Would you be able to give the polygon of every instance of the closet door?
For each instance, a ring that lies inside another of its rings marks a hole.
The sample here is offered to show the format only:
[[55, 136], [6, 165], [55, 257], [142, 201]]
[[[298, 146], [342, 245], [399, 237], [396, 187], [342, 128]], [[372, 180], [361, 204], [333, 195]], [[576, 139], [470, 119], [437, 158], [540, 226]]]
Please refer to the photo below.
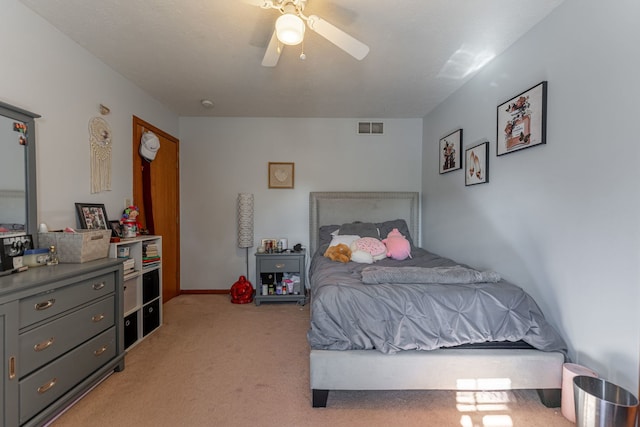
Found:
[[[149, 168], [150, 174], [150, 187], [153, 222], [154, 227], [153, 234], [163, 236], [162, 251], [162, 285], [163, 303], [180, 294], [180, 231], [179, 215], [180, 211], [179, 202], [179, 140], [135, 116], [133, 116], [133, 197], [134, 201], [140, 209], [140, 221], [146, 229], [148, 214], [144, 205], [143, 167]], [[141, 137], [144, 131], [151, 131], [159, 138], [160, 146], [155, 158], [151, 163], [144, 161], [139, 154], [139, 148]]]

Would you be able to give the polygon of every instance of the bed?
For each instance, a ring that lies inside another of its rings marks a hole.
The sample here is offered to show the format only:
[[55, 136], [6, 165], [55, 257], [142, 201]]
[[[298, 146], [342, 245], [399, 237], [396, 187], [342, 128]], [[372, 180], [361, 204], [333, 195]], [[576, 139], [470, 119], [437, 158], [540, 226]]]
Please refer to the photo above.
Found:
[[[533, 300], [518, 287], [490, 274], [479, 279], [493, 278], [491, 282], [448, 283], [362, 283], [381, 270], [426, 271], [439, 269], [450, 270], [468, 268], [419, 248], [419, 240], [411, 242], [412, 258], [402, 261], [384, 259], [373, 264], [341, 263], [332, 261], [322, 256], [333, 233], [342, 225], [358, 222], [375, 224], [383, 238], [392, 227], [397, 227], [411, 239], [419, 239], [419, 194], [415, 192], [311, 192], [310, 197], [310, 253], [312, 257], [309, 272], [311, 303], [311, 319], [308, 339], [310, 346], [310, 381], [313, 407], [326, 407], [329, 390], [483, 390], [536, 389], [543, 403], [550, 407], [559, 407], [562, 379], [562, 366], [566, 358], [566, 344], [546, 320]], [[482, 309], [491, 312], [502, 309], [491, 308], [491, 300], [505, 298], [499, 307], [507, 307], [505, 318], [516, 318], [524, 322], [514, 330], [486, 329], [493, 326], [483, 323]], [[451, 309], [446, 304], [456, 304], [455, 311], [464, 305], [466, 311], [481, 314], [457, 316], [455, 323], [449, 320], [434, 332], [423, 326]], [[468, 303], [462, 295], [435, 305], [441, 294], [455, 293], [476, 295]], [[400, 311], [401, 317], [394, 319], [390, 313]], [[478, 294], [489, 295], [484, 299], [477, 299]], [[443, 330], [454, 332], [450, 338]], [[512, 294], [503, 297], [503, 289]]]

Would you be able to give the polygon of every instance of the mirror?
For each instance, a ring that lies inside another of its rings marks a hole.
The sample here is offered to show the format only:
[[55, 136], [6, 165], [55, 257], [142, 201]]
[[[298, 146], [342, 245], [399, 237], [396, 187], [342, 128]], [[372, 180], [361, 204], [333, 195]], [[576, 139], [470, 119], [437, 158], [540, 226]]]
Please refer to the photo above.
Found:
[[0, 101], [0, 237], [25, 234], [31, 234], [37, 239], [37, 203], [36, 170], [35, 124], [34, 119], [41, 116], [4, 103]]

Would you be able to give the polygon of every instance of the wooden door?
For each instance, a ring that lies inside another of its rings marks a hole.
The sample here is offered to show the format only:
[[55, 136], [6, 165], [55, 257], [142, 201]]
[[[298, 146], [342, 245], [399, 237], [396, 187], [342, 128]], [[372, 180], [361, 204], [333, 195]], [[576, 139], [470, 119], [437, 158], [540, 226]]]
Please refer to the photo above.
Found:
[[[180, 294], [180, 271], [179, 202], [179, 140], [133, 115], [133, 200], [140, 210], [140, 223], [146, 228], [146, 214], [143, 199], [143, 167], [150, 168], [151, 195], [154, 230], [154, 234], [162, 236], [162, 294], [164, 303]], [[139, 154], [139, 148], [141, 137], [144, 131], [151, 131], [159, 138], [160, 146], [155, 158], [151, 163], [144, 161]]]

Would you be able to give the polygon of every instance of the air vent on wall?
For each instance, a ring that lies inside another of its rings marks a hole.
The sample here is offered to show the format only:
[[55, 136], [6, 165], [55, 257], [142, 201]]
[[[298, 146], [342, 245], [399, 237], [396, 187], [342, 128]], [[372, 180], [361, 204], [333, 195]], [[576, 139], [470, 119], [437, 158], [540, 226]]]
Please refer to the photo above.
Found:
[[358, 122], [358, 134], [383, 134], [383, 122]]

